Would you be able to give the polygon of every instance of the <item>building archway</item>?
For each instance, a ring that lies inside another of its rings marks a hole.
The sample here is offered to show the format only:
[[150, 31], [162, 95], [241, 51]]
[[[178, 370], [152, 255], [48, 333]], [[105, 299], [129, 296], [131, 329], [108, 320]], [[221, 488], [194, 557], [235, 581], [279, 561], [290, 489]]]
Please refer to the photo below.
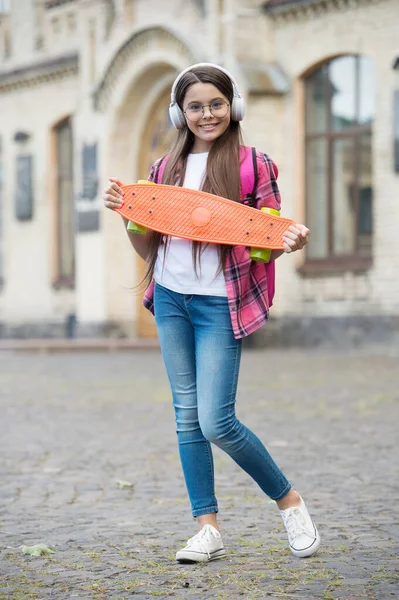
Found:
[[[143, 152], [140, 153], [139, 159], [139, 172], [145, 178], [149, 172], [152, 165], [156, 159], [166, 154], [175, 135], [175, 130], [171, 124], [168, 113], [168, 107], [170, 100], [170, 87], [168, 86], [158, 97], [149, 111], [149, 115], [142, 139], [143, 143]], [[156, 334], [154, 320], [150, 313], [142, 305], [141, 297], [139, 295], [137, 310], [138, 319], [137, 324], [137, 334], [141, 337], [155, 337]], [[138, 281], [141, 281], [145, 275], [145, 261], [138, 259], [136, 267], [136, 277]]]
[[[123, 69], [114, 80], [114, 88], [107, 86], [106, 98], [100, 103], [106, 117], [107, 140], [104, 145], [103, 158], [104, 182], [111, 176], [117, 177], [124, 183], [131, 183], [148, 177], [150, 167], [155, 159], [165, 154], [175, 133], [168, 119], [168, 110], [171, 86], [178, 72], [199, 60], [181, 40], [170, 35], [160, 35], [158, 43], [153, 42], [156, 32], [148, 32], [152, 42], [149, 46], [141, 43], [131, 60], [124, 63]], [[109, 211], [105, 211], [103, 222], [106, 297], [108, 320], [120, 324], [127, 335], [153, 338], [156, 334], [153, 318], [142, 306], [143, 286], [139, 284], [143, 277], [144, 264], [132, 249], [127, 237], [123, 232], [120, 220]]]

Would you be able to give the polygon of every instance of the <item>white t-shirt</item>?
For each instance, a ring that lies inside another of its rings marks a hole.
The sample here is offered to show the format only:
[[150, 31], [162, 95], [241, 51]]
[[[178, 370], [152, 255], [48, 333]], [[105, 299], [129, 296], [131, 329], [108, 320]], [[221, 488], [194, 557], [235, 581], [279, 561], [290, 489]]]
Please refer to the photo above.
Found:
[[[227, 296], [227, 293], [223, 271], [216, 275], [219, 267], [219, 257], [217, 246], [213, 244], [203, 245], [201, 248], [200, 259], [196, 274], [193, 263], [192, 244], [190, 240], [174, 237], [170, 237], [165, 256], [165, 244], [160, 245], [154, 271], [154, 278], [157, 283], [173, 291], [184, 294], [191, 294], [221, 296]], [[184, 185], [184, 187], [196, 190], [200, 189], [206, 170], [208, 152], [188, 155]]]

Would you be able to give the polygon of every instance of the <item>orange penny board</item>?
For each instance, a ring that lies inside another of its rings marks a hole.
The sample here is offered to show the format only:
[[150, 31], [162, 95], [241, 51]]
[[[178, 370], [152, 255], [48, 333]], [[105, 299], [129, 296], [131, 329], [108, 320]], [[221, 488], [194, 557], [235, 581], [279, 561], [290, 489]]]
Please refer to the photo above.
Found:
[[208, 193], [175, 186], [163, 185], [134, 184], [121, 187], [126, 197], [123, 206], [115, 210], [125, 218], [137, 224], [170, 236], [174, 236], [202, 242], [240, 246], [248, 246], [276, 250], [283, 249], [282, 235], [294, 222], [289, 219], [271, 215], [254, 208]]

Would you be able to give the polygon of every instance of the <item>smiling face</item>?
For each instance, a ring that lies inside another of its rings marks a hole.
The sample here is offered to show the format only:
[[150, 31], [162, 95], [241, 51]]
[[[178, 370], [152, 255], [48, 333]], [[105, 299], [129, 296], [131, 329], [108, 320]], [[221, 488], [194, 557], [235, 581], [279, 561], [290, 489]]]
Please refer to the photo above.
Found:
[[212, 84], [198, 82], [189, 86], [185, 95], [183, 106], [183, 111], [186, 111], [189, 106], [196, 105], [204, 106], [204, 112], [199, 121], [195, 122], [186, 117], [186, 121], [187, 127], [191, 130], [195, 137], [192, 153], [208, 152], [215, 140], [223, 134], [228, 128], [230, 124], [230, 106], [227, 107], [227, 113], [222, 117], [216, 117], [210, 113], [210, 106], [217, 101], [225, 102], [229, 105], [229, 100], [223, 95], [219, 89]]

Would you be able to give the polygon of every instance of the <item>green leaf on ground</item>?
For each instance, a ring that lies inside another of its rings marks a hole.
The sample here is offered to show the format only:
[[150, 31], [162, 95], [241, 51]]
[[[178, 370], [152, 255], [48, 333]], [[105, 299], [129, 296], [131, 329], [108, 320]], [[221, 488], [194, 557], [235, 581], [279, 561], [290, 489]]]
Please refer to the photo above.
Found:
[[22, 553], [24, 554], [28, 554], [32, 556], [40, 556], [54, 554], [55, 550], [51, 547], [45, 544], [38, 544], [31, 546], [27, 546], [23, 545], [22, 548]]
[[127, 488], [133, 488], [133, 485], [135, 485], [131, 482], [122, 480], [118, 480], [116, 483], [120, 489]]

